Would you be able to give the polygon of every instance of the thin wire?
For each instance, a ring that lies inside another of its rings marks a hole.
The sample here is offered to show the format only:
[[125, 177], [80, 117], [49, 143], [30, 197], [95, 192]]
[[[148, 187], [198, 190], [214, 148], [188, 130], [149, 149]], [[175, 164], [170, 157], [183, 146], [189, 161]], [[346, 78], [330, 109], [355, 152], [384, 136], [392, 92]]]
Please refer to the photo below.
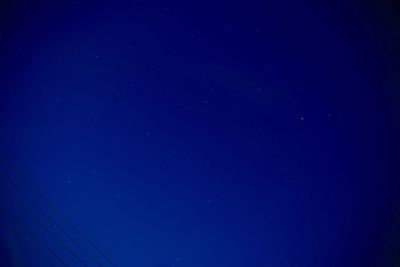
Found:
[[[66, 250], [83, 265], [87, 267], [89, 267], [82, 259], [81, 257], [80, 257], [73, 251], [59, 238], [42, 223], [37, 217], [18, 200], [16, 199], [14, 199], [14, 203], [21, 209], [25, 211], [35, 222], [39, 225], [51, 236]], [[2, 189], [4, 193], [4, 191], [2, 188], [1, 191]]]
[[28, 201], [32, 205], [48, 220], [54, 225], [72, 242], [86, 255], [92, 259], [95, 263], [101, 267], [103, 267], [103, 266], [95, 256], [94, 256], [90, 253], [77, 241], [65, 230], [53, 219], [37, 204], [36, 204], [30, 196], [20, 187], [11, 180], [11, 182], [16, 189], [25, 197]]
[[107, 256], [88, 238], [73, 224], [63, 215], [61, 211], [57, 208], [41, 193], [37, 190], [35, 188], [29, 181], [29, 180], [24, 177], [9, 161], [0, 155], [0, 161], [1, 161], [10, 167], [11, 169], [16, 175], [18, 177], [29, 185], [30, 191], [35, 194], [45, 202], [54, 212], [58, 214], [61, 219], [71, 228], [84, 240], [93, 248], [109, 263], [115, 267], [119, 267]]
[[[96, 264], [102, 267], [103, 265], [80, 244], [66, 231], [61, 227], [60, 227], [58, 223], [49, 216], [39, 205], [35, 203], [31, 197], [20, 187], [11, 180], [10, 180], [13, 185], [16, 189], [18, 191], [26, 198], [28, 202], [32, 205], [48, 220], [55, 226], [72, 242], [82, 251], [88, 256], [96, 262]], [[16, 200], [17, 205], [28, 213], [32, 217], [36, 220], [36, 222], [42, 226], [42, 228], [46, 228], [45, 227], [35, 215], [27, 208], [22, 205], [20, 201]], [[79, 256], [72, 252], [69, 248], [65, 247], [68, 251], [84, 265], [87, 266]], [[60, 240], [56, 240], [60, 243], [64, 243]], [[1, 189], [4, 193], [5, 192], [4, 188]], [[58, 239], [56, 236], [53, 238]]]
[[9, 208], [2, 204], [1, 204], [10, 214], [11, 217], [14, 218], [14, 221], [21, 226], [22, 229], [28, 233], [39, 243], [63, 264], [64, 266], [69, 267], [70, 265], [63, 259], [59, 256], [58, 257], [57, 253], [53, 250], [43, 241], [36, 235], [23, 223], [17, 218]]
[[29, 241], [25, 238], [22, 237], [21, 234], [20, 234], [15, 231], [13, 231], [14, 236], [18, 239], [26, 244], [36, 255], [43, 260], [50, 266], [56, 266], [51, 262], [40, 252], [38, 248], [37, 248]]

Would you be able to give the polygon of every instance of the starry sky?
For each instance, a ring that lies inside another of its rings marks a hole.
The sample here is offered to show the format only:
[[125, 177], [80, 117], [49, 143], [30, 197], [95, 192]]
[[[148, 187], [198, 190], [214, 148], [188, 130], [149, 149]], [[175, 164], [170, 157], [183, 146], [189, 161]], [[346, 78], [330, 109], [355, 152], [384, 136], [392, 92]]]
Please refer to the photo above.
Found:
[[89, 1], [3, 0], [0, 7], [0, 266], [210, 267], [400, 267], [400, 7], [395, 1], [317, 0], [180, 1], [142, 0]]

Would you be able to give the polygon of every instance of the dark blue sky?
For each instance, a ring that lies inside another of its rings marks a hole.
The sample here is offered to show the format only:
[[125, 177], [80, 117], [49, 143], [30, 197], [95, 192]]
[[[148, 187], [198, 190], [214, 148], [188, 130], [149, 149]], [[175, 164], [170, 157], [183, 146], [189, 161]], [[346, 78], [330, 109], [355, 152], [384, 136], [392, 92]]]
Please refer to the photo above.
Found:
[[1, 234], [2, 266], [113, 266], [65, 222], [63, 218], [31, 189], [35, 188], [119, 267], [248, 267], [315, 267], [398, 266], [400, 245], [399, 122], [399, 9], [390, 1], [250, 1], [114, 1], [4, 1], [0, 17], [1, 63], [0, 72], [0, 150], [2, 171], [1, 209], [2, 215]]

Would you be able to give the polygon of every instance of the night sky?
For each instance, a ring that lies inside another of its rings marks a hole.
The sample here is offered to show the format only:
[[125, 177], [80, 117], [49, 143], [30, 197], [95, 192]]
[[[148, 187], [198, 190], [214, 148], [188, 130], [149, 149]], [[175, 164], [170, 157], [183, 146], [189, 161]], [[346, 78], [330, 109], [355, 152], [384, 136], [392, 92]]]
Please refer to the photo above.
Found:
[[335, 267], [400, 267], [400, 5], [388, 0], [302, 0], [192, 1], [130, 0], [96, 1], [2, 0], [0, 7], [0, 266], [11, 267], [61, 266], [80, 267]]

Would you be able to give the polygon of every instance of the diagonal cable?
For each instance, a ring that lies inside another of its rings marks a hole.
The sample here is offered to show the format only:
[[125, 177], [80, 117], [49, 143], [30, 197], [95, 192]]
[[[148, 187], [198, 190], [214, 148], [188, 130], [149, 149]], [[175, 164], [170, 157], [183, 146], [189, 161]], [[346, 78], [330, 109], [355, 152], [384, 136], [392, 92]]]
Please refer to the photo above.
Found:
[[15, 231], [13, 231], [13, 235], [18, 239], [26, 244], [36, 255], [44, 261], [50, 266], [54, 267], [55, 265], [46, 258], [46, 256], [41, 253], [43, 252], [40, 252], [38, 248], [37, 248], [29, 241], [25, 238], [23, 238], [21, 234], [20, 234]]
[[[12, 184], [16, 191], [17, 191], [33, 206], [52, 224], [57, 227], [58, 230], [62, 233], [76, 246], [87, 256], [91, 258], [98, 266], [103, 267], [103, 266], [98, 259], [90, 253], [77, 241], [62, 227], [48, 214], [30, 197], [28, 193], [19, 186], [11, 179], [10, 180], [11, 184]], [[24, 209], [27, 210], [27, 208]]]
[[[80, 257], [65, 244], [65, 242], [58, 237], [51, 231], [38, 219], [34, 213], [33, 213], [27, 208], [18, 200], [16, 199], [15, 198], [13, 203], [26, 213], [27, 213], [29, 217], [30, 217], [45, 231], [51, 236], [69, 253], [83, 265], [86, 267], [90, 267], [83, 261], [84, 260]], [[1, 190], [4, 192], [3, 187]]]
[[66, 267], [70, 267], [70, 265], [63, 259], [51, 248], [42, 240], [20, 220], [14, 214], [9, 208], [2, 204], [0, 204], [2, 206], [7, 210], [10, 216], [16, 223], [20, 225], [22, 229], [30, 235], [35, 240], [39, 243], [57, 259], [62, 265]]
[[[84, 240], [93, 248], [110, 264], [115, 267], [119, 267], [106, 255], [88, 238], [73, 224], [65, 217], [61, 211], [57, 208], [40, 192], [34, 187], [32, 183], [19, 172], [7, 159], [0, 155], [0, 161], [2, 161], [4, 166], [9, 166], [16, 176], [17, 176], [26, 183], [28, 184], [28, 188], [30, 188], [31, 194], [35, 194], [53, 210], [64, 222], [67, 225], [72, 229]], [[15, 187], [19, 187], [15, 183], [11, 180]], [[64, 234], [68, 236], [64, 230], [61, 230]], [[103, 266], [97, 261], [95, 262], [100, 266]], [[94, 259], [93, 257], [88, 255], [90, 258]], [[29, 194], [23, 193], [27, 196]], [[20, 188], [19, 191], [23, 191]], [[45, 217], [50, 217], [49, 215]], [[77, 245], [78, 247], [81, 245]]]

